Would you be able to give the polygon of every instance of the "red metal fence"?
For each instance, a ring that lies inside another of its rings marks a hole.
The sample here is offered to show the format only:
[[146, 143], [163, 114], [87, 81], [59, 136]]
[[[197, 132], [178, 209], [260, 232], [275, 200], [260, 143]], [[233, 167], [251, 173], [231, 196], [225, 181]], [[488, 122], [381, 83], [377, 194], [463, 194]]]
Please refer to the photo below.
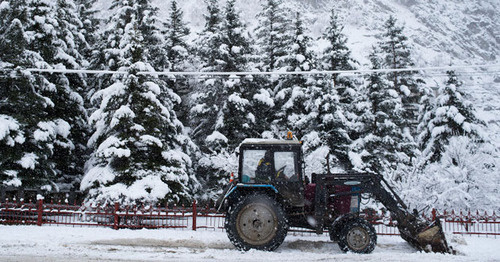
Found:
[[71, 205], [59, 203], [44, 203], [43, 200], [38, 200], [37, 203], [27, 202], [10, 202], [0, 203], [0, 224], [6, 224], [17, 225], [21, 224], [36, 225], [63, 225], [80, 226], [111, 227], [115, 229], [126, 228], [138, 229], [139, 228], [189, 228], [193, 230], [206, 228], [223, 229], [224, 215], [216, 212], [216, 210], [207, 207], [203, 208], [198, 208], [195, 201], [192, 206], [186, 207], [183, 206], [179, 207], [175, 206], [171, 207], [158, 205], [156, 206], [133, 206], [121, 207], [117, 204], [110, 206], [98, 206], [92, 207]]
[[[102, 227], [110, 227], [115, 229], [126, 228], [136, 229], [143, 228], [175, 228], [196, 230], [203, 229], [224, 230], [224, 214], [217, 213], [215, 209], [207, 207], [198, 207], [195, 201], [190, 207], [162, 206], [137, 206], [121, 207], [117, 204], [103, 207], [89, 207], [55, 203], [46, 203], [38, 199], [37, 203], [13, 202], [0, 203], [0, 224], [6, 224], [17, 225], [21, 224], [34, 225], [60, 225]], [[500, 235], [500, 218], [494, 213], [481, 212], [445, 211], [440, 213], [435, 210], [425, 218], [429, 220], [440, 218], [444, 231], [455, 234], [494, 236]], [[378, 213], [365, 216], [374, 225], [378, 235], [400, 235], [396, 225], [388, 213]], [[291, 232], [304, 234], [313, 233], [313, 231], [291, 228]]]

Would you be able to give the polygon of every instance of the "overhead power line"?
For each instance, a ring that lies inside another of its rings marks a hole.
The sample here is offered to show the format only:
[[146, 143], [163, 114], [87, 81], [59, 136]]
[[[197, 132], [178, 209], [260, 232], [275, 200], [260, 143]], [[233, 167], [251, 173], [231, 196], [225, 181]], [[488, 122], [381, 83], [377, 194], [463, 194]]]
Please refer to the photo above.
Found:
[[[414, 71], [427, 71], [464, 69], [481, 68], [489, 68], [500, 67], [500, 64], [484, 64], [480, 65], [470, 65], [450, 66], [428, 67], [403, 68], [399, 69], [370, 69], [348, 70], [330, 70], [294, 71], [290, 72], [286, 71], [261, 72], [257, 71], [251, 72], [175, 72], [163, 71], [159, 72], [151, 71], [140, 71], [135, 74], [140, 75], [174, 76], [238, 76], [261, 75], [330, 75], [334, 74], [353, 75], [361, 75], [373, 73], [409, 72]], [[128, 74], [128, 71], [95, 70], [77, 69], [79, 70], [71, 69], [50, 69], [28, 68], [23, 70], [31, 72], [48, 73], [79, 74]], [[3, 69], [0, 71], [12, 71], [15, 69]]]

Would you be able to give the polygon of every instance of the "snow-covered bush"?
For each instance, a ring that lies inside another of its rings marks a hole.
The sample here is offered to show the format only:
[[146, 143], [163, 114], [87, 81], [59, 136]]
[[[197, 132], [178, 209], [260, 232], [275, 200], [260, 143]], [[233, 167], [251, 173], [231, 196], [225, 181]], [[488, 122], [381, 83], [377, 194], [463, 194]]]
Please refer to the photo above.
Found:
[[490, 210], [494, 208], [498, 211], [500, 207], [498, 204], [500, 200], [498, 187], [500, 180], [499, 156], [497, 151], [492, 145], [483, 143], [477, 143], [470, 138], [463, 136], [451, 137], [448, 145], [445, 146], [440, 161], [430, 164], [425, 168], [409, 177], [406, 185], [404, 185], [406, 198], [414, 207], [421, 208], [427, 206], [441, 210], [445, 209], [484, 210]]

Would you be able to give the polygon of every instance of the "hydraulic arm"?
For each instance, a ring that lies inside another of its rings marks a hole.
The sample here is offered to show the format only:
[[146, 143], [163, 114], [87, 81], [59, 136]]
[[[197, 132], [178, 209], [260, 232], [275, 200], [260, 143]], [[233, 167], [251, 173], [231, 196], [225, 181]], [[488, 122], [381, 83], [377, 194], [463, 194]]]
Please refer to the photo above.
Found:
[[[342, 195], [349, 194], [370, 193], [390, 211], [392, 216], [397, 222], [397, 226], [400, 232], [402, 238], [417, 249], [429, 252], [454, 253], [452, 249], [447, 243], [439, 219], [429, 222], [418, 216], [416, 212], [412, 213], [397, 194], [383, 177], [379, 174], [361, 173], [346, 173], [344, 174], [332, 174], [319, 176], [317, 180], [318, 192], [318, 199], [330, 197], [335, 197], [336, 193], [331, 194], [328, 189], [335, 185], [355, 185], [361, 190], [352, 192], [343, 192]], [[319, 207], [316, 214], [318, 218], [324, 212]]]

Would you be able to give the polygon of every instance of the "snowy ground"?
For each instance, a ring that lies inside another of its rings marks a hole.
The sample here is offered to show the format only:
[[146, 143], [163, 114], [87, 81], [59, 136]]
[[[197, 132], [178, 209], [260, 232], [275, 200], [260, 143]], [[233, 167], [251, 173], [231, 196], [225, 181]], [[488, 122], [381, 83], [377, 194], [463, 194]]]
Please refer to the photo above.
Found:
[[441, 261], [500, 261], [500, 238], [454, 237], [451, 242], [459, 254], [455, 256], [451, 255], [419, 253], [406, 244], [401, 238], [392, 236], [379, 236], [377, 247], [372, 254], [364, 255], [342, 253], [336, 244], [328, 241], [327, 236], [298, 236], [288, 235], [283, 245], [274, 252], [251, 251], [247, 252], [242, 252], [235, 249], [228, 240], [224, 232], [218, 231], [160, 230], [114, 230], [106, 228], [41, 227], [31, 226], [0, 226], [0, 261], [338, 261]]

